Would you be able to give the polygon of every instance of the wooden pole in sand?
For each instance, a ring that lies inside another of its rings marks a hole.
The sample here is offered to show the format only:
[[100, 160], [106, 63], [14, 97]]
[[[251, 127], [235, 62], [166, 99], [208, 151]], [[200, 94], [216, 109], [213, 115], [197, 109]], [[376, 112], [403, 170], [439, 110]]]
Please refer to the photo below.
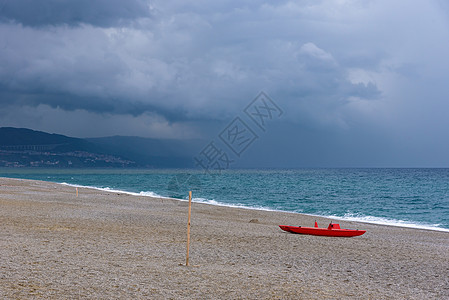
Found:
[[78, 187], [76, 187], [76, 197], [78, 197]]
[[189, 255], [190, 237], [190, 232], [191, 214], [191, 209], [192, 193], [193, 192], [189, 191], [189, 198], [188, 215], [187, 233], [187, 245], [186, 262], [186, 266], [189, 266]]

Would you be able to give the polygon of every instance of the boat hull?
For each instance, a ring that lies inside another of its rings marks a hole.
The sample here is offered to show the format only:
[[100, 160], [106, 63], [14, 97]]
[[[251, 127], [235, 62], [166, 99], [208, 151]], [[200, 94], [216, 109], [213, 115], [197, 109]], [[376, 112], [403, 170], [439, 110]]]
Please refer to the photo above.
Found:
[[291, 233], [322, 236], [343, 237], [351, 237], [364, 235], [363, 234], [367, 231], [363, 230], [341, 229], [330, 229], [326, 228], [308, 227], [294, 226], [282, 225], [278, 226], [283, 230]]

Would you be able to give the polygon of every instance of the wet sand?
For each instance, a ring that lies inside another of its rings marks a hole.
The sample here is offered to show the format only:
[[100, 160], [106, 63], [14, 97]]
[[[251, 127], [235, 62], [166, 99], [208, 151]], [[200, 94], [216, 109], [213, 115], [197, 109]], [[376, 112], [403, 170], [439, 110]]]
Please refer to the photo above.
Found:
[[449, 299], [449, 233], [340, 221], [341, 227], [368, 230], [363, 236], [351, 238], [334, 238], [289, 234], [279, 229], [278, 224], [312, 226], [315, 218], [321, 227], [326, 227], [330, 220], [303, 215], [231, 208], [194, 203], [192, 209], [190, 257], [190, 267], [185, 266], [186, 246], [187, 202], [167, 199], [144, 197], [80, 188], [78, 198], [73, 187], [46, 182], [0, 178], [0, 299], [271, 299]]

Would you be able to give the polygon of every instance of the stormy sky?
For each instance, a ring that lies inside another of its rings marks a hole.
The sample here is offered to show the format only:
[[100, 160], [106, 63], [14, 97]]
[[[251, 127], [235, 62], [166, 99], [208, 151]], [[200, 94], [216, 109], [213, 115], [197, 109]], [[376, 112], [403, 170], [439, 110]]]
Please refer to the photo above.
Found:
[[108, 0], [0, 0], [0, 126], [22, 127], [79, 137], [122, 135], [180, 139], [199, 138], [207, 141], [219, 138], [220, 133], [236, 116], [244, 116], [244, 109], [263, 90], [283, 111], [281, 117], [271, 119], [265, 131], [254, 129], [259, 139], [246, 150], [243, 166], [282, 167], [449, 167], [449, 6], [446, 1], [232, 1], [196, 1]]

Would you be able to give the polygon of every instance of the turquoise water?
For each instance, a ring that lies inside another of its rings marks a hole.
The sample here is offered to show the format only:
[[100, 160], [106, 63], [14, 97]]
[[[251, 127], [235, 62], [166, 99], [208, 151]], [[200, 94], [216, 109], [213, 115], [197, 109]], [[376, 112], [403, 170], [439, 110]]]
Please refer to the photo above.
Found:
[[137, 194], [187, 199], [188, 190], [193, 190], [194, 201], [220, 205], [301, 213], [381, 224], [449, 231], [449, 169], [309, 169], [287, 170], [227, 170], [218, 175], [209, 175], [197, 170], [38, 170], [2, 169], [0, 176], [40, 180], [124, 191]]

